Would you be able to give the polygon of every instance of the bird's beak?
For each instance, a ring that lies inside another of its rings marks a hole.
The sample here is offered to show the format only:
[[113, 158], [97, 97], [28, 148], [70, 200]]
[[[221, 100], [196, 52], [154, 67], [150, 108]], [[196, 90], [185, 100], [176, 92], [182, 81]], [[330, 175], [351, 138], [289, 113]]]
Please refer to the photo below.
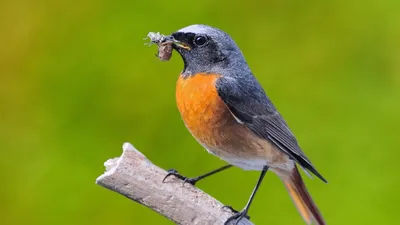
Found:
[[185, 43], [174, 39], [173, 44], [174, 45], [177, 47], [187, 50], [191, 50], [191, 49], [189, 45]]
[[190, 45], [187, 44], [187, 43], [180, 41], [176, 39], [175, 38], [173, 35], [168, 35], [170, 36], [165, 36], [161, 42], [161, 44], [168, 44], [172, 43], [175, 47], [187, 50], [191, 50]]

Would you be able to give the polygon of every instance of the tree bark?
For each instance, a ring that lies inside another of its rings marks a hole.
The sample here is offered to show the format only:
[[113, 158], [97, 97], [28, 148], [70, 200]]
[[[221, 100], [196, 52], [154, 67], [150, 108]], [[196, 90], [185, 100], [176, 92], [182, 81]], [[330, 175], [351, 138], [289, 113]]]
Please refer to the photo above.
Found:
[[[190, 184], [183, 185], [183, 181], [172, 176], [167, 178], [164, 184], [162, 181], [167, 174], [167, 172], [153, 164], [140, 152], [130, 144], [126, 142], [123, 146], [123, 152], [120, 158], [110, 159], [104, 163], [106, 170], [104, 174], [97, 178], [96, 183], [104, 187], [120, 194], [130, 199], [148, 207], [178, 224], [185, 225], [222, 225], [228, 218], [234, 214], [229, 209], [223, 208], [222, 204], [211, 196]], [[250, 221], [245, 218], [238, 223], [240, 225], [254, 225]]]

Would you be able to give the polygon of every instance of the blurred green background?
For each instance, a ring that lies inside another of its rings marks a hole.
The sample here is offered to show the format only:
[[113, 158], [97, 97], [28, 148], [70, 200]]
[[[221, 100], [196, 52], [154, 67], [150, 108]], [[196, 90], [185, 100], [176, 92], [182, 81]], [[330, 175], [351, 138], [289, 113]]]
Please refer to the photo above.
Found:
[[[400, 1], [347, 0], [329, 1], [248, 1], [244, 2], [207, 0], [190, 2], [73, 0], [49, 1], [2, 0], [0, 5], [0, 154], [2, 177], [0, 188], [0, 223], [6, 225], [33, 224], [83, 225], [90, 224], [174, 224], [145, 207], [94, 184], [96, 177], [104, 172], [104, 160], [120, 155], [122, 142], [130, 141], [152, 161], [163, 168], [175, 168], [185, 175], [195, 176], [225, 164], [204, 150], [187, 132], [176, 109], [174, 92], [176, 80], [183, 65], [176, 52], [169, 63], [161, 62], [155, 57], [156, 47], [144, 46], [144, 38], [149, 31], [158, 31], [168, 34], [190, 24], [201, 23], [218, 27], [228, 32], [241, 48], [253, 71], [298, 138], [301, 146], [319, 170], [330, 182], [326, 185], [316, 179], [304, 179], [329, 224], [397, 224], [400, 180], [397, 166], [400, 149], [400, 7]], [[268, 174], [249, 213], [256, 224], [304, 224], [281, 183], [274, 174]], [[259, 172], [246, 172], [235, 168], [200, 182], [198, 186], [223, 202], [240, 210], [245, 204], [258, 176]]]

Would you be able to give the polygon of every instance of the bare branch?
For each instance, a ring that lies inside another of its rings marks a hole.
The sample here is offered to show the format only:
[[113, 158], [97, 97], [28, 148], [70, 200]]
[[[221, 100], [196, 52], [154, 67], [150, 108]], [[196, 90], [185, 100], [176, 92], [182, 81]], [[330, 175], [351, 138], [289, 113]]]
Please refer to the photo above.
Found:
[[[167, 172], [151, 163], [144, 155], [137, 150], [129, 143], [123, 144], [123, 153], [121, 157], [108, 160], [105, 164], [106, 170], [104, 174], [97, 178], [96, 183], [106, 188], [116, 192], [150, 208], [178, 224], [187, 225], [194, 225], [198, 224], [205, 225], [214, 225], [223, 224], [233, 213], [228, 209], [224, 209], [221, 203], [209, 195], [195, 187], [189, 184], [183, 185], [183, 181], [173, 177], [168, 178], [164, 184], [161, 180], [166, 176]], [[244, 218], [238, 225], [254, 225], [250, 221]]]

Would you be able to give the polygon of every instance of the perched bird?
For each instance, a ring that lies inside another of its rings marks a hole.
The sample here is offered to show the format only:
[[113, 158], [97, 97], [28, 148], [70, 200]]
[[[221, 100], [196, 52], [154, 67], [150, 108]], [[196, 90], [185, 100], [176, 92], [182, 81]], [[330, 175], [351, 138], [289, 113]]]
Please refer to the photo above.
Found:
[[182, 57], [184, 64], [184, 68], [180, 75], [176, 85], [176, 100], [178, 109], [187, 128], [197, 141], [209, 152], [230, 164], [201, 176], [189, 179], [181, 175], [175, 170], [170, 170], [168, 176], [173, 175], [193, 184], [206, 177], [231, 167], [232, 165], [246, 170], [254, 170], [262, 172], [245, 208], [230, 218], [226, 222], [237, 222], [246, 217], [252, 201], [267, 171], [272, 171], [282, 180], [301, 215], [307, 224], [325, 225], [324, 219], [309, 194], [298, 170], [297, 164], [303, 169], [314, 174], [326, 183], [322, 175], [318, 172], [300, 148], [295, 137], [282, 117], [272, 103], [259, 83], [254, 76], [239, 48], [228, 34], [219, 29], [204, 25], [192, 25], [181, 29], [166, 38], [172, 46]]

